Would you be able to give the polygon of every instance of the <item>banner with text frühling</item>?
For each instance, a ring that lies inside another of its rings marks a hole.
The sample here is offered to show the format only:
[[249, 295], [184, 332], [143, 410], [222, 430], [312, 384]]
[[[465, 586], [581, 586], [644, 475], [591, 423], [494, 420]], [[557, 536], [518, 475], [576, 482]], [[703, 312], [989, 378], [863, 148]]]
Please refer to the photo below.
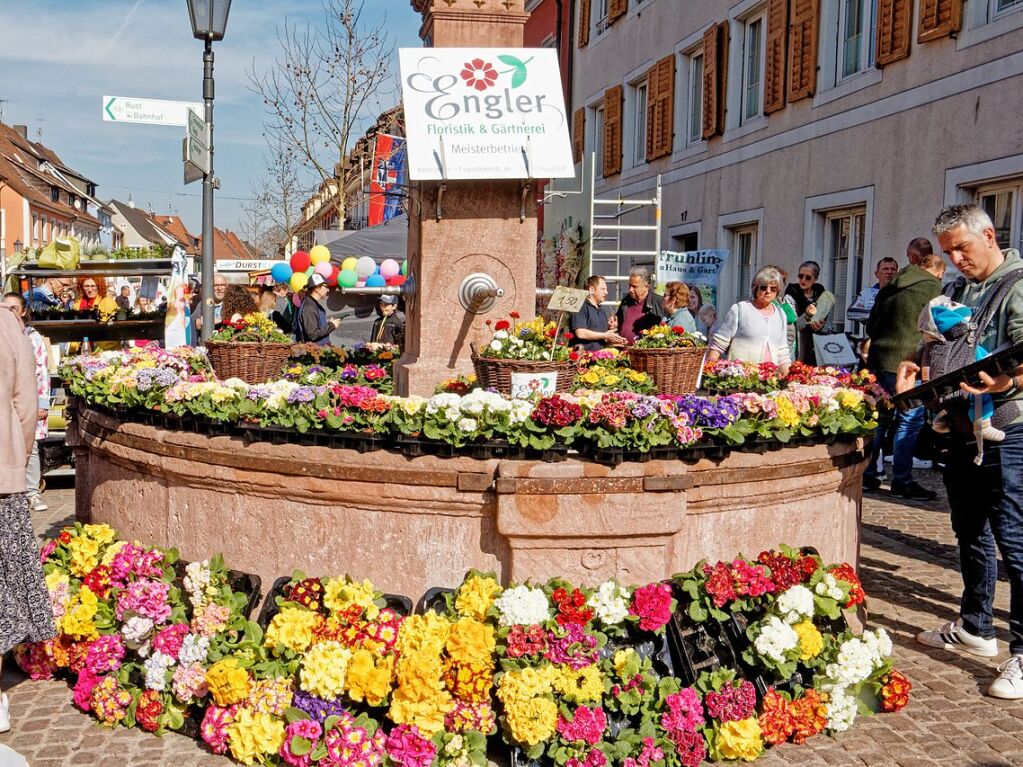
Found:
[[571, 178], [575, 175], [565, 104], [556, 50], [544, 48], [402, 48], [399, 53], [410, 179], [421, 180], [460, 179], [521, 179]]
[[656, 279], [660, 290], [667, 282], [678, 281], [684, 282], [690, 289], [696, 288], [700, 295], [700, 306], [711, 306], [717, 308], [720, 276], [729, 256], [729, 250], [716, 249], [679, 252], [661, 251], [656, 261]]
[[376, 138], [368, 207], [368, 226], [374, 226], [394, 218], [402, 211], [403, 188], [406, 183], [406, 147], [404, 138], [379, 133]]

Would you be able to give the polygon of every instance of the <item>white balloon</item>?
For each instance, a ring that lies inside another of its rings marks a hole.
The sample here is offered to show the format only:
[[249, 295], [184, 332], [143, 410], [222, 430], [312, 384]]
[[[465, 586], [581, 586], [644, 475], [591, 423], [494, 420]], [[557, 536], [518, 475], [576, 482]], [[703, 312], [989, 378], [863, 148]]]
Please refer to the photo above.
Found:
[[376, 264], [372, 258], [367, 256], [359, 257], [356, 267], [356, 272], [360, 277], [365, 278], [373, 274], [376, 268]]

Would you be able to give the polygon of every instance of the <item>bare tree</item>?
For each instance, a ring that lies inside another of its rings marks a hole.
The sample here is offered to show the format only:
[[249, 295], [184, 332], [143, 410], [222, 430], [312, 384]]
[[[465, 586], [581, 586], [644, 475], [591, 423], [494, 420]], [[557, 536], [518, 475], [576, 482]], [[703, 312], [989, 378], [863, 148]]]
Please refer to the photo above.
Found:
[[249, 72], [251, 89], [263, 99], [267, 117], [265, 131], [272, 145], [291, 149], [302, 166], [317, 176], [325, 189], [333, 190], [332, 204], [336, 208], [339, 229], [344, 227], [347, 205], [344, 192], [359, 174], [358, 166], [351, 167], [347, 159], [354, 142], [362, 132], [363, 126], [381, 111], [381, 105], [395, 96], [395, 89], [391, 69], [394, 46], [386, 31], [386, 18], [374, 25], [363, 18], [364, 0], [322, 0], [324, 22], [316, 26], [307, 24], [302, 27], [286, 21], [276, 30], [281, 54], [267, 73]]
[[264, 155], [265, 172], [262, 177], [250, 184], [252, 199], [251, 205], [245, 206], [246, 226], [251, 227], [253, 240], [267, 253], [287, 252], [288, 246], [301, 220], [301, 207], [312, 191], [312, 185], [303, 181], [303, 176], [308, 177], [309, 173], [303, 173], [296, 148], [289, 144], [284, 145], [273, 137], [268, 136], [268, 148]]

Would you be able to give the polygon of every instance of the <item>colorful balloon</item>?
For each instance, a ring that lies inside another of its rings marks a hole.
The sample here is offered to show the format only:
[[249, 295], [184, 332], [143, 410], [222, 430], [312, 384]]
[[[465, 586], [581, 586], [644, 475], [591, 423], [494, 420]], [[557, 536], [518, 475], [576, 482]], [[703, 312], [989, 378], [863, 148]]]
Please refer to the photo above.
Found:
[[285, 262], [274, 264], [274, 265], [271, 269], [270, 275], [274, 281], [280, 283], [285, 283], [289, 281], [293, 273], [293, 270], [289, 264]]
[[304, 289], [308, 282], [309, 278], [305, 273], [300, 271], [293, 274], [289, 281], [289, 285], [293, 291], [298, 292]]
[[354, 287], [358, 280], [358, 276], [354, 270], [350, 269], [341, 269], [338, 276], [338, 284], [343, 287], [346, 288]]
[[329, 287], [337, 287], [339, 275], [341, 270], [335, 265], [331, 265], [331, 273], [326, 278], [327, 283]]
[[304, 272], [310, 265], [310, 258], [308, 253], [304, 251], [296, 251], [290, 258], [289, 262], [294, 272]]
[[407, 276], [408, 272], [408, 263], [407, 259], [403, 261], [401, 267], [401, 274], [405, 276]]
[[386, 280], [382, 275], [378, 274], [374, 274], [369, 276], [366, 280], [366, 287], [382, 287], [386, 284]]
[[329, 277], [334, 267], [329, 262], [317, 262], [313, 268], [315, 273], [320, 275], [326, 278]]
[[354, 272], [358, 263], [358, 259], [354, 257], [346, 257], [342, 262], [341, 266], [341, 270], [350, 270]]
[[330, 251], [325, 245], [315, 245], [309, 252], [310, 259], [312, 264], [315, 265], [330, 261]]
[[380, 265], [380, 274], [387, 278], [394, 277], [400, 273], [400, 266], [396, 260], [392, 259], [385, 259]]
[[358, 259], [355, 271], [362, 278], [368, 277], [369, 275], [373, 274], [376, 268], [376, 264], [372, 258], [368, 256], [364, 256]]
[[311, 265], [304, 270], [304, 274], [309, 278], [315, 273], [314, 271], [314, 267]]
[[400, 274], [394, 276], [387, 280], [387, 285], [397, 286], [401, 286], [406, 282], [407, 278], [406, 276]]

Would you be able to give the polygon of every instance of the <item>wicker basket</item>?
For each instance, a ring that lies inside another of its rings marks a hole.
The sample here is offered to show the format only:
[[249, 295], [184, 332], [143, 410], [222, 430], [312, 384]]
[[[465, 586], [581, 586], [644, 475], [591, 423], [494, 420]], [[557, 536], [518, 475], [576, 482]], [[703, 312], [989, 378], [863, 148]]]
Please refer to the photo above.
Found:
[[520, 360], [483, 357], [478, 355], [475, 345], [471, 345], [472, 358], [478, 386], [485, 389], [492, 388], [505, 395], [511, 395], [513, 373], [534, 374], [552, 372], [557, 373], [556, 389], [557, 393], [567, 393], [571, 391], [575, 377], [575, 365], [570, 361]]
[[250, 384], [258, 384], [279, 378], [290, 355], [291, 343], [223, 342], [208, 341], [206, 345], [207, 352], [215, 372], [220, 379], [238, 378]]
[[630, 347], [628, 351], [631, 368], [651, 375], [659, 393], [664, 394], [688, 394], [696, 390], [707, 347], [657, 348], [640, 348]]

